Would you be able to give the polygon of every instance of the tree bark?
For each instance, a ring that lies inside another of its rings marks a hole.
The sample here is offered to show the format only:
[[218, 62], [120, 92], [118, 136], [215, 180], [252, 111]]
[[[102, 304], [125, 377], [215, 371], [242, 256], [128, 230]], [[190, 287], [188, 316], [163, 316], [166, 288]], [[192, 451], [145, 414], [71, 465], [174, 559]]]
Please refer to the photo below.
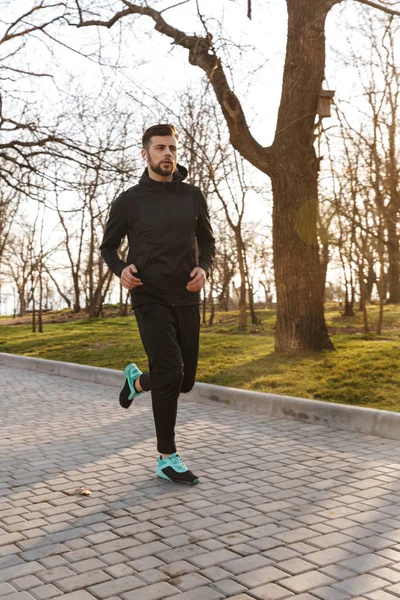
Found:
[[210, 278], [209, 282], [210, 288], [209, 295], [209, 299], [210, 313], [208, 322], [208, 326], [212, 326], [214, 322], [215, 314], [215, 306], [213, 292], [214, 283], [213, 276], [213, 271], [211, 270]]
[[400, 303], [400, 255], [399, 236], [397, 232], [397, 218], [389, 218], [387, 221], [387, 234], [388, 238], [387, 241], [388, 265], [388, 272], [387, 281], [389, 296], [387, 303], [392, 304], [396, 304]]
[[240, 278], [239, 310], [239, 330], [245, 330], [247, 323], [246, 291], [246, 272], [244, 254], [245, 251], [241, 234], [240, 226], [234, 228], [237, 251], [237, 256]]
[[288, 36], [281, 102], [278, 115], [277, 131], [273, 145], [274, 159], [270, 175], [274, 197], [273, 218], [273, 238], [274, 262], [277, 297], [277, 323], [275, 348], [278, 353], [318, 351], [333, 348], [325, 322], [323, 302], [323, 273], [319, 258], [317, 238], [318, 188], [318, 161], [314, 147], [314, 124], [318, 100], [324, 76], [325, 52], [325, 39], [324, 28], [326, 16], [333, 3], [319, 0], [287, 0], [288, 12]]
[[204, 326], [206, 323], [206, 314], [207, 308], [206, 304], [207, 304], [206, 292], [205, 288], [203, 288], [203, 292], [202, 307], [202, 317], [201, 321]]
[[363, 330], [366, 335], [370, 332], [368, 320], [368, 316], [366, 298], [366, 284], [364, 278], [364, 266], [363, 262], [360, 262], [359, 267], [359, 275], [360, 297], [360, 309], [363, 314]]

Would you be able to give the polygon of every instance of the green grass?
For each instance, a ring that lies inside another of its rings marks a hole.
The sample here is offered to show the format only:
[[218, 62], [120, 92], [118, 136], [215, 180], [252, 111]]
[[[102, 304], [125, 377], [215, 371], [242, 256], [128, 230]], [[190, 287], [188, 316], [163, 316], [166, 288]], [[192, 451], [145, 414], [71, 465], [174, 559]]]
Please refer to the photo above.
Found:
[[[253, 327], [249, 326], [245, 332], [237, 332], [237, 312], [217, 313], [214, 327], [202, 327], [199, 367], [197, 380], [228, 386], [396, 411], [400, 411], [400, 307], [385, 307], [384, 328], [381, 336], [362, 333], [362, 316], [359, 312], [352, 318], [343, 318], [336, 306], [326, 306], [326, 318], [336, 350], [315, 355], [289, 356], [277, 356], [274, 352], [274, 337], [275, 315], [271, 310], [257, 311], [262, 323]], [[94, 320], [86, 319], [61, 323], [45, 323], [43, 333], [32, 334], [29, 325], [12, 325], [0, 323], [0, 351], [64, 361], [121, 369], [129, 362], [135, 361], [145, 369], [146, 357], [141, 344], [134, 316]], [[370, 328], [375, 328], [378, 314], [377, 307], [369, 307]]]

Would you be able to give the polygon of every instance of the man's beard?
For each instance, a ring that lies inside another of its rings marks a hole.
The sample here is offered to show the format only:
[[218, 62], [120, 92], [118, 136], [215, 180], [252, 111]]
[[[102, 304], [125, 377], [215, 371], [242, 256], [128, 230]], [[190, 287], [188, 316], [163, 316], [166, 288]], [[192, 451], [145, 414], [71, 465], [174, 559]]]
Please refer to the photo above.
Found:
[[162, 161], [161, 160], [158, 164], [154, 163], [150, 160], [149, 161], [149, 165], [153, 172], [161, 176], [168, 176], [175, 172], [176, 170], [176, 165], [174, 162], [168, 163], [168, 164]]

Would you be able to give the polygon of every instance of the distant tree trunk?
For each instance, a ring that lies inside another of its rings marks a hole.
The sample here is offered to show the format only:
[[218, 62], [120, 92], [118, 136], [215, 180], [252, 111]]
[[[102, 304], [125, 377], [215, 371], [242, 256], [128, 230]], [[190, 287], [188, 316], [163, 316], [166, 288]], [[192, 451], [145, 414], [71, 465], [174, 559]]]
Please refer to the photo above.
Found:
[[205, 286], [202, 291], [203, 298], [202, 301], [202, 319], [201, 321], [203, 325], [206, 324], [206, 293]]
[[125, 317], [127, 316], [128, 312], [127, 307], [128, 309], [128, 303], [130, 295], [129, 292], [124, 291], [124, 289], [121, 284], [120, 288], [119, 305], [119, 315]]
[[18, 316], [22, 317], [25, 316], [26, 310], [25, 290], [25, 288], [22, 288], [18, 287], [19, 308], [19, 310]]
[[213, 273], [211, 270], [209, 282], [210, 281], [209, 301], [210, 313], [208, 322], [208, 326], [212, 326], [214, 322], [215, 312], [215, 306], [213, 294], [214, 281], [213, 278]]
[[385, 263], [384, 251], [383, 232], [383, 220], [381, 215], [379, 220], [378, 239], [378, 250], [380, 265], [379, 293], [379, 312], [378, 316], [377, 329], [376, 328], [377, 335], [382, 335], [383, 317], [383, 311], [386, 298]]
[[32, 292], [32, 332], [35, 333], [36, 333], [36, 318], [35, 299], [35, 295], [33, 290]]
[[253, 284], [251, 280], [250, 274], [247, 262], [245, 259], [246, 269], [246, 276], [248, 296], [248, 301], [251, 320], [252, 325], [259, 325], [260, 321], [256, 314], [254, 304], [254, 291]]
[[74, 292], [74, 302], [73, 307], [74, 313], [78, 313], [81, 312], [80, 297], [80, 289], [79, 272], [77, 271], [72, 271], [73, 284]]
[[39, 291], [39, 296], [38, 319], [38, 332], [41, 333], [43, 332], [43, 287], [42, 264], [42, 259], [40, 256], [39, 263], [38, 275]]
[[105, 299], [110, 287], [113, 276], [113, 272], [108, 269], [104, 275], [103, 270], [103, 262], [101, 257], [99, 255], [99, 282], [97, 287], [95, 291], [94, 301], [95, 309], [95, 317], [103, 317], [103, 307]]
[[366, 301], [366, 285], [364, 279], [364, 265], [362, 261], [359, 265], [359, 275], [360, 297], [360, 310], [362, 310], [363, 316], [363, 330], [365, 334], [370, 332], [368, 320], [367, 306]]
[[387, 241], [388, 263], [388, 273], [387, 282], [389, 294], [389, 297], [387, 301], [388, 304], [396, 304], [400, 303], [400, 257], [399, 236], [397, 232], [398, 222], [395, 214], [393, 218], [388, 219], [387, 226], [387, 233], [388, 237]]
[[237, 255], [240, 278], [239, 306], [239, 330], [245, 329], [247, 324], [246, 290], [246, 273], [243, 242], [241, 235], [240, 227], [234, 229], [237, 248]]
[[327, 236], [325, 237], [321, 245], [321, 258], [322, 280], [322, 287], [321, 294], [322, 292], [323, 303], [325, 300], [325, 295], [326, 285], [327, 273], [329, 262], [329, 244], [327, 240]]
[[249, 281], [248, 286], [248, 290], [249, 308], [251, 319], [252, 326], [253, 325], [257, 325], [259, 324], [259, 320], [256, 314], [254, 304], [254, 293], [253, 286]]

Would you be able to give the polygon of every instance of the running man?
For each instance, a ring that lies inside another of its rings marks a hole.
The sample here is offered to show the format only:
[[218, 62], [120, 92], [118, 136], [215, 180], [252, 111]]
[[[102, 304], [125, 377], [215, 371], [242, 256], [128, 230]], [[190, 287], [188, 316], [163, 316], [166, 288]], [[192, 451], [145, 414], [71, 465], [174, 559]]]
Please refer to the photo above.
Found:
[[[146, 130], [142, 139], [142, 156], [147, 162], [147, 166], [138, 184], [119, 195], [112, 204], [101, 247], [102, 256], [113, 273], [120, 277], [122, 286], [131, 292], [132, 303], [142, 342], [148, 358], [149, 372], [142, 373], [133, 362], [124, 369], [124, 384], [119, 397], [120, 405], [127, 409], [138, 395], [151, 390], [152, 404], [157, 439], [158, 461], [156, 472], [158, 476], [175, 483], [194, 484], [200, 481], [185, 465], [177, 452], [175, 441], [175, 428], [179, 393], [188, 393], [194, 385], [198, 359], [200, 323], [200, 291], [204, 286], [214, 258], [215, 244], [205, 198], [198, 187], [184, 182], [188, 171], [177, 163], [178, 135], [172, 124], [157, 124]], [[124, 236], [128, 236], [129, 248], [127, 263], [120, 259], [118, 251]]]

